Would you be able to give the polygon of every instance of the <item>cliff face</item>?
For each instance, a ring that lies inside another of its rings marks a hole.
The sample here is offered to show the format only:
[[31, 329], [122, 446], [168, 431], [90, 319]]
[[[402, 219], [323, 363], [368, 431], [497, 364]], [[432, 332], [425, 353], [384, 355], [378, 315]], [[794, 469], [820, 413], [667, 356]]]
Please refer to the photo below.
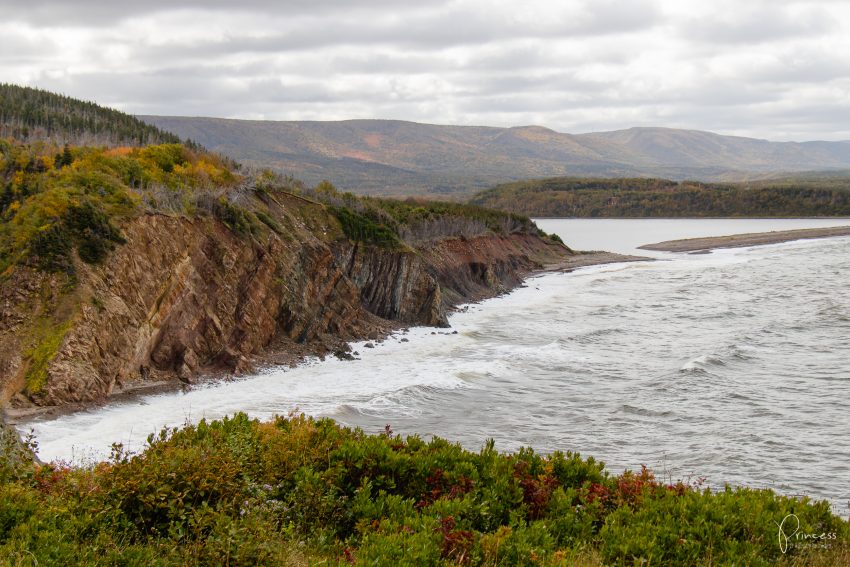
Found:
[[446, 309], [460, 301], [481, 299], [515, 286], [526, 272], [566, 252], [565, 248], [529, 235], [444, 240], [418, 250], [393, 250], [352, 243], [339, 237], [334, 219], [315, 209], [307, 217], [288, 214], [282, 204], [280, 217], [287, 229], [249, 238], [237, 235], [215, 219], [141, 215], [122, 226], [127, 243], [119, 247], [102, 266], [92, 267], [78, 262], [76, 283], [71, 291], [66, 276], [48, 275], [20, 267], [0, 288], [0, 383], [3, 403], [11, 398], [14, 405], [50, 406], [101, 400], [116, 391], [162, 379], [190, 380], [194, 374], [215, 369], [237, 371], [249, 364], [249, 358], [273, 344], [278, 348], [299, 344], [302, 351], [323, 352], [338, 349], [344, 341], [367, 337], [388, 327], [388, 323], [446, 325]]
[[396, 251], [364, 246], [357, 243], [344, 243], [336, 247], [336, 256], [346, 275], [359, 290], [363, 308], [382, 318], [403, 323], [442, 326], [448, 325], [442, 302], [442, 294], [439, 283], [433, 278], [419, 254], [412, 251]]
[[519, 285], [528, 272], [538, 269], [541, 265], [571, 254], [564, 246], [542, 240], [538, 237], [527, 234], [516, 234], [508, 236], [485, 236], [469, 239], [446, 239], [433, 246], [423, 247], [420, 253], [422, 261], [427, 265], [432, 276], [440, 283], [443, 290], [442, 304], [445, 309], [463, 302], [477, 301], [505, 292]]

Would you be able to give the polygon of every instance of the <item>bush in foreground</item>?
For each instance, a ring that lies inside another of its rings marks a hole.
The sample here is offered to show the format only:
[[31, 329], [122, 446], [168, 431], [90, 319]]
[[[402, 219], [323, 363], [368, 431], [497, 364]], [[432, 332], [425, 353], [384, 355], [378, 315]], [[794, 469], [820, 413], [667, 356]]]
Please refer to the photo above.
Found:
[[[15, 565], [240, 565], [275, 564], [452, 565], [696, 565], [839, 564], [848, 560], [849, 524], [831, 514], [828, 504], [779, 496], [768, 490], [728, 489], [717, 493], [682, 483], [662, 484], [646, 469], [613, 477], [600, 463], [569, 452], [543, 456], [526, 448], [515, 454], [499, 454], [491, 442], [476, 454], [441, 439], [379, 435], [341, 427], [330, 420], [293, 417], [262, 424], [239, 413], [231, 419], [161, 432], [140, 455], [128, 455], [117, 446], [111, 460], [86, 470], [50, 464], [13, 476], [0, 489], [0, 560]], [[790, 539], [785, 555], [779, 547], [777, 523], [792, 512], [800, 520], [800, 534], [824, 534], [824, 539]]]

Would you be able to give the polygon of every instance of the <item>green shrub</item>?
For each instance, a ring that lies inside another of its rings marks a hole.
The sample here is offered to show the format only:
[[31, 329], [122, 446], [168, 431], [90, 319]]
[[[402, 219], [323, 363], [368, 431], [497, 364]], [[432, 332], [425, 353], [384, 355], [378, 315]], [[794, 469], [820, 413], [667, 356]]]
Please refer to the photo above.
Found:
[[383, 224], [378, 223], [364, 215], [356, 212], [352, 208], [333, 206], [328, 209], [339, 221], [346, 236], [351, 240], [386, 247], [400, 247], [402, 244], [397, 234], [390, 228]]
[[[581, 564], [738, 565], [832, 565], [850, 556], [850, 527], [830, 512], [828, 504], [783, 497], [766, 490], [730, 489], [716, 493], [685, 485], [659, 483], [647, 469], [611, 477], [600, 463], [574, 453], [542, 455], [526, 448], [513, 455], [497, 452], [491, 441], [477, 454], [441, 439], [375, 435], [300, 416], [260, 423], [240, 414], [232, 418], [164, 432], [149, 439], [145, 452], [130, 456], [117, 447], [112, 461], [86, 470], [47, 465], [0, 485], [0, 557], [18, 558], [25, 551], [40, 564], [105, 565], [142, 563], [154, 565], [355, 564], [368, 565], [563, 565]], [[826, 550], [790, 548], [784, 556], [777, 545], [776, 523], [791, 512], [798, 516], [803, 532], [832, 534]]]
[[87, 263], [94, 264], [102, 262], [115, 245], [126, 243], [120, 233], [111, 223], [107, 215], [89, 201], [84, 201], [80, 204], [70, 204], [58, 221], [37, 232], [30, 242], [30, 252], [35, 260], [35, 264], [39, 269], [47, 271], [61, 271], [72, 274], [74, 270], [70, 252], [75, 246], [81, 259]]
[[73, 247], [72, 235], [65, 225], [61, 223], [56, 223], [36, 233], [30, 242], [30, 251], [34, 258], [36, 266], [42, 271], [73, 273], [73, 265], [71, 254]]
[[85, 201], [79, 205], [71, 205], [66, 212], [64, 222], [70, 233], [76, 242], [80, 258], [87, 263], [93, 264], [102, 262], [108, 253], [118, 244], [122, 244], [126, 242], [119, 232], [111, 223], [108, 216], [90, 202]]
[[209, 424], [203, 421], [196, 427], [189, 427], [180, 432], [166, 430], [157, 439], [149, 438], [150, 447], [145, 454], [117, 462], [105, 485], [107, 501], [138, 529], [141, 534], [168, 537], [181, 541], [210, 529], [210, 524], [219, 513], [235, 513], [248, 496], [246, 479], [243, 473], [238, 456], [229, 447], [230, 435], [246, 422], [244, 416], [235, 418], [243, 423], [234, 424], [231, 420]]
[[386, 520], [379, 522], [377, 527], [363, 538], [361, 546], [352, 554], [358, 564], [365, 565], [397, 565], [401, 567], [437, 566], [441, 564], [442, 552], [442, 536], [439, 530], [439, 523], [433, 518], [412, 516], [410, 521], [400, 524]]
[[277, 234], [282, 234], [283, 230], [279, 223], [262, 210], [258, 210], [254, 213], [256, 217], [273, 231]]
[[223, 196], [218, 199], [213, 206], [212, 211], [214, 216], [223, 223], [235, 233], [242, 236], [253, 234], [257, 228], [254, 216], [251, 212], [230, 202], [227, 198]]
[[15, 429], [5, 423], [0, 414], [0, 486], [15, 481], [25, 479], [31, 476], [35, 444], [30, 438], [22, 440]]
[[[4, 143], [0, 148], [0, 266], [4, 270], [15, 264], [27, 264], [45, 271], [73, 273], [72, 249], [76, 249], [83, 262], [99, 263], [123, 240], [113, 222], [139, 213], [140, 204], [172, 214], [194, 214], [196, 202], [207, 195], [210, 188], [229, 189], [242, 180], [222, 158], [175, 144], [134, 148], [100, 148], [86, 147], [62, 148], [56, 160], [56, 147], [43, 143], [21, 144]], [[244, 233], [254, 231], [259, 224], [251, 213], [229, 204], [218, 203], [215, 209], [234, 231]]]
[[35, 493], [17, 484], [13, 484], [7, 479], [0, 479], [4, 481], [0, 485], [0, 545], [6, 542], [10, 537], [13, 530], [18, 526], [26, 523], [37, 512], [39, 505]]
[[180, 144], [163, 144], [154, 146], [148, 146], [141, 151], [141, 158], [148, 160], [165, 173], [172, 173], [177, 165], [184, 165], [189, 162], [189, 156], [186, 149]]
[[826, 502], [814, 505], [791, 498], [777, 496], [770, 491], [739, 488], [713, 493], [707, 490], [688, 490], [681, 493], [661, 487], [651, 490], [638, 506], [620, 506], [608, 516], [600, 533], [602, 553], [606, 560], [613, 562], [645, 561], [650, 563], [695, 564], [710, 556], [718, 564], [768, 565], [779, 559], [782, 554], [777, 540], [778, 532], [777, 524], [788, 514], [794, 513], [799, 517], [801, 529], [808, 533], [841, 533], [847, 542], [847, 525], [833, 516]]

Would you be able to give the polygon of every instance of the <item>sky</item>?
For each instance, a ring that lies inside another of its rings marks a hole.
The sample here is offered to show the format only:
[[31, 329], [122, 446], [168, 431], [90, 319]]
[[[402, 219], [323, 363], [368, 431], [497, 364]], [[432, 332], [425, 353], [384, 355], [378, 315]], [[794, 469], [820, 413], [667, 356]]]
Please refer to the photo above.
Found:
[[850, 140], [850, 0], [717, 0], [467, 0], [410, 2], [406, 0], [152, 0], [146, 1], [0, 0], [0, 81], [30, 85], [111, 106], [136, 115], [153, 114], [279, 120], [399, 119], [430, 123], [503, 126], [540, 125], [562, 132], [578, 133], [644, 126], [686, 128], [776, 140]]

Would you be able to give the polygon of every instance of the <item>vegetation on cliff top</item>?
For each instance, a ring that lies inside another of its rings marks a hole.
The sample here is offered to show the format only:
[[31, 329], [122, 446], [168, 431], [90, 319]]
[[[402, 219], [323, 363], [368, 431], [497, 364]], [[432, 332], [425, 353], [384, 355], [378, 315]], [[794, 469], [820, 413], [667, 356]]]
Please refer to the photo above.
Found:
[[316, 188], [303, 192], [308, 196], [327, 205], [340, 222], [346, 235], [352, 240], [365, 242], [382, 246], [395, 247], [406, 244], [414, 246], [445, 238], [472, 238], [483, 235], [531, 234], [545, 236], [528, 217], [468, 204], [409, 198], [405, 200], [388, 199], [357, 196], [350, 192], [340, 193], [329, 181], [323, 181]]
[[484, 234], [540, 233], [527, 217], [462, 204], [422, 201], [397, 201], [356, 197], [352, 193], [340, 194], [327, 181], [310, 190], [293, 180], [268, 172], [246, 172], [225, 158], [178, 144], [167, 144], [137, 148], [62, 147], [46, 142], [24, 144], [0, 139], [0, 274], [16, 264], [27, 264], [43, 270], [73, 273], [73, 250], [87, 263], [99, 263], [123, 239], [117, 227], [121, 220], [147, 210], [173, 214], [212, 215], [239, 234], [254, 233], [262, 224], [279, 233], [282, 227], [255, 199], [282, 191], [295, 193], [326, 207], [336, 217], [348, 239], [381, 246], [398, 247], [446, 237], [472, 237]]
[[59, 147], [45, 142], [26, 144], [0, 140], [0, 274], [15, 264], [26, 263], [43, 270], [73, 272], [72, 251], [76, 250], [82, 260], [89, 263], [101, 262], [108, 252], [124, 241], [114, 222], [148, 209], [170, 212], [195, 212], [204, 199], [208, 209], [226, 214], [215, 207], [215, 196], [236, 185], [241, 180], [230, 163], [215, 155], [174, 144], [134, 148]]
[[[730, 488], [714, 493], [696, 483], [659, 481], [648, 469], [611, 476], [598, 461], [558, 452], [545, 456], [525, 448], [514, 454], [499, 454], [490, 442], [477, 454], [438, 438], [427, 442], [416, 436], [372, 435], [301, 416], [261, 423], [240, 414], [231, 419], [161, 432], [140, 455], [127, 455], [116, 445], [112, 460], [85, 469], [58, 464], [34, 466], [21, 463], [0, 471], [0, 557], [16, 565], [246, 565], [271, 564], [446, 565], [732, 565], [835, 565], [849, 560], [850, 528], [846, 522], [832, 515], [827, 503], [779, 496], [768, 490]], [[795, 514], [807, 539], [790, 535], [785, 555], [780, 547], [777, 526], [787, 514]]]
[[34, 88], [0, 83], [0, 137], [9, 137], [21, 140], [50, 140], [60, 143], [143, 146], [148, 144], [181, 143], [181, 138], [145, 123], [128, 114], [92, 103]]
[[524, 181], [500, 185], [476, 195], [470, 202], [480, 205], [536, 216], [569, 217], [738, 217], [850, 216], [850, 179], [823, 177], [769, 180], [747, 183], [710, 184], [690, 181], [678, 182], [662, 179], [626, 178], [621, 179], [557, 178]]

